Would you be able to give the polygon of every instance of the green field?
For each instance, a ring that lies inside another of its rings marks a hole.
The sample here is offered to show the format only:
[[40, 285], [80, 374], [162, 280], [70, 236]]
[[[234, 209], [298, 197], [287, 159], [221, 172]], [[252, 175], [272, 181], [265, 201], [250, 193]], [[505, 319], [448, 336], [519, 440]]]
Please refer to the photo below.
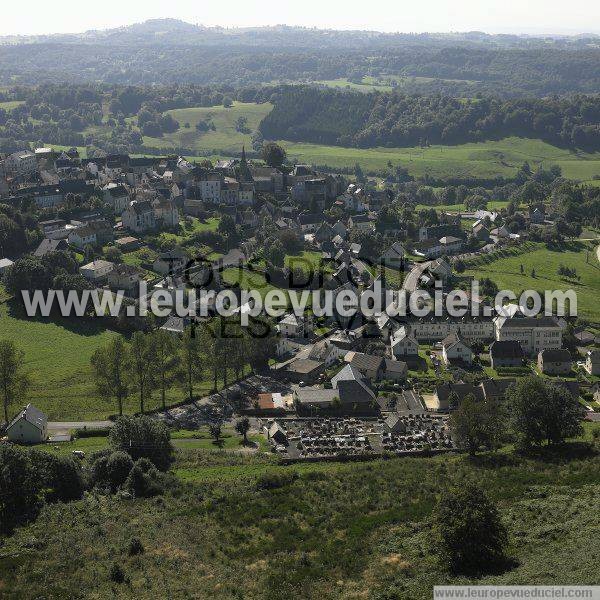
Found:
[[[25, 354], [25, 365], [32, 383], [27, 400], [48, 414], [50, 420], [82, 420], [105, 419], [117, 410], [112, 403], [104, 401], [97, 395], [92, 378], [90, 360], [95, 350], [108, 342], [111, 337], [119, 334], [105, 329], [102, 324], [78, 319], [60, 321], [56, 320], [23, 318], [12, 305], [0, 303], [0, 339], [12, 339]], [[177, 386], [168, 391], [167, 400], [169, 404], [181, 401], [185, 392]], [[124, 402], [124, 412], [133, 413], [140, 409], [138, 400], [133, 394]], [[196, 394], [204, 394], [213, 386], [208, 374], [196, 387]], [[147, 409], [159, 408], [160, 402], [157, 393], [146, 403]], [[14, 405], [11, 410], [16, 411], [19, 407]]]
[[[240, 152], [243, 145], [251, 149], [251, 132], [257, 129], [260, 122], [272, 109], [272, 105], [267, 103], [263, 104], [233, 102], [231, 109], [220, 106], [205, 108], [189, 108], [166, 111], [173, 116], [180, 124], [180, 129], [174, 133], [166, 134], [160, 138], [144, 137], [144, 144], [157, 148], [184, 147], [199, 151], [215, 149], [230, 152]], [[196, 130], [195, 126], [198, 122], [207, 120], [214, 123], [216, 130], [203, 133]], [[248, 133], [242, 133], [236, 130], [235, 123], [239, 117], [246, 117]], [[185, 123], [191, 124], [189, 129], [184, 127]]]
[[[600, 305], [598, 301], [600, 293], [600, 266], [592, 245], [576, 241], [564, 244], [563, 249], [548, 249], [542, 244], [531, 244], [531, 248], [524, 254], [502, 258], [468, 269], [464, 274], [480, 279], [486, 277], [494, 281], [501, 290], [511, 290], [518, 294], [524, 290], [531, 289], [540, 291], [547, 290], [563, 290], [572, 289], [577, 293], [578, 315], [594, 322], [600, 322]], [[558, 276], [557, 271], [560, 264], [576, 269], [577, 274], [581, 277], [580, 281], [570, 281]], [[524, 273], [519, 272], [522, 264], [524, 268]], [[530, 276], [535, 269], [535, 277]]]
[[385, 92], [389, 92], [395, 90], [401, 91], [405, 84], [429, 83], [433, 81], [447, 82], [476, 83], [470, 80], [442, 79], [414, 76], [397, 76], [391, 75], [378, 78], [370, 76], [363, 77], [360, 83], [350, 81], [345, 78], [339, 78], [331, 80], [317, 80], [312, 83], [339, 89], [348, 89], [365, 93], [376, 91]]
[[23, 102], [25, 101], [14, 100], [12, 101], [8, 101], [0, 102], [0, 109], [2, 109], [6, 111], [10, 111], [19, 106], [25, 103]]
[[[393, 148], [381, 147], [365, 149], [283, 141], [278, 142], [285, 146], [290, 162], [351, 168], [358, 162], [364, 170], [385, 170], [389, 163], [407, 168], [412, 176], [454, 177], [471, 177], [490, 178], [498, 176], [512, 177], [525, 160], [529, 161], [532, 166], [558, 164], [561, 168], [565, 177], [592, 182], [594, 176], [600, 176], [600, 153], [577, 152], [560, 148], [539, 140], [511, 137], [500, 140], [449, 146], [435, 145], [425, 148]], [[176, 148], [188, 148], [197, 153], [187, 157], [192, 160], [217, 159], [222, 156], [240, 152], [243, 145], [251, 149], [251, 133], [257, 129], [262, 119], [268, 114], [272, 107], [269, 103], [261, 104], [235, 102], [231, 108], [220, 106], [167, 110], [180, 124], [179, 130], [161, 137], [144, 137], [144, 144], [167, 152]], [[215, 124], [216, 131], [198, 132], [194, 126], [205, 119]], [[246, 117], [248, 131], [244, 134], [236, 130], [235, 121], [241, 116]], [[83, 133], [109, 133], [106, 126], [98, 126]], [[59, 146], [53, 145], [57, 149], [64, 149]]]

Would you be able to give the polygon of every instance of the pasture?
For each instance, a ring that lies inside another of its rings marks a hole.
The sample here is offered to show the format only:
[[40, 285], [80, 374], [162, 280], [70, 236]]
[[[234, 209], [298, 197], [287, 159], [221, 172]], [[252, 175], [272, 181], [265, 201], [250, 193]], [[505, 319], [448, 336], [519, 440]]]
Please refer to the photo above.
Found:
[[[577, 294], [578, 315], [594, 322], [600, 322], [600, 308], [597, 297], [600, 293], [600, 266], [594, 250], [593, 245], [578, 241], [573, 241], [556, 248], [547, 248], [543, 243], [529, 244], [526, 252], [515, 256], [510, 256], [507, 250], [505, 256], [486, 263], [487, 257], [476, 259], [475, 264], [466, 270], [465, 274], [479, 279], [489, 278], [497, 284], [500, 290], [512, 290], [518, 295], [524, 290], [564, 290], [573, 289]], [[556, 274], [560, 264], [575, 270], [580, 279], [569, 280]]]

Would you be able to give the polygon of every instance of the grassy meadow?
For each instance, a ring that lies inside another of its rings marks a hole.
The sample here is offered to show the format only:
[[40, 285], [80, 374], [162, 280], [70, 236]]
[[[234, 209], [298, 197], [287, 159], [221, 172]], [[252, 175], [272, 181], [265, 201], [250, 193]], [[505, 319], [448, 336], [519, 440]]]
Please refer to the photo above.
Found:
[[[389, 164], [404, 166], [412, 176], [492, 178], [498, 176], [512, 177], [525, 160], [534, 166], [558, 164], [566, 177], [597, 184], [593, 178], [600, 175], [600, 153], [588, 153], [559, 148], [540, 140], [510, 137], [505, 139], [452, 146], [435, 145], [425, 148], [394, 148], [380, 147], [364, 149], [285, 141], [278, 141], [286, 150], [291, 162], [350, 168], [359, 163], [363, 170], [385, 170]], [[270, 112], [272, 105], [268, 103], [263, 104], [234, 102], [231, 108], [221, 106], [178, 109], [167, 111], [181, 124], [178, 131], [158, 137], [143, 137], [144, 144], [167, 153], [175, 148], [188, 148], [197, 154], [188, 155], [189, 160], [216, 160], [222, 156], [240, 152], [243, 145], [251, 149], [251, 135], [258, 127], [262, 119]], [[216, 131], [198, 132], [195, 126], [200, 121], [213, 122]], [[239, 117], [247, 118], [247, 131], [237, 131], [235, 123]], [[105, 125], [86, 129], [85, 133], [108, 134]], [[371, 89], [376, 83], [351, 84], [356, 87]], [[65, 147], [51, 145], [58, 150]], [[79, 150], [85, 156], [85, 148]], [[131, 121], [135, 126], [135, 117]]]
[[[31, 384], [27, 400], [48, 414], [49, 420], [103, 420], [116, 412], [115, 404], [103, 400], [97, 394], [92, 377], [90, 359], [95, 350], [104, 345], [113, 337], [120, 334], [106, 329], [102, 324], [87, 320], [37, 319], [27, 318], [11, 303], [0, 304], [0, 339], [11, 339], [25, 354], [25, 368], [29, 375]], [[177, 403], [184, 399], [184, 390], [178, 386], [173, 386], [167, 393], [167, 404]], [[125, 414], [133, 414], [139, 410], [139, 401], [133, 393], [125, 400], [124, 409]], [[212, 387], [212, 380], [207, 372], [202, 381], [196, 385], [195, 394], [206, 395]], [[149, 411], [160, 406], [160, 396], [156, 393], [145, 404]], [[19, 406], [12, 406], [11, 411], [17, 411]]]
[[[577, 293], [578, 315], [595, 322], [600, 322], [600, 306], [598, 302], [600, 291], [600, 267], [593, 244], [576, 241], [564, 243], [560, 248], [547, 248], [544, 244], [528, 242], [527, 252], [510, 257], [508, 249], [504, 251], [506, 257], [498, 257], [488, 262], [489, 257], [480, 257], [469, 263], [469, 268], [464, 274], [479, 279], [486, 277], [494, 281], [500, 290], [511, 290], [518, 294], [525, 290], [531, 289], [540, 291], [547, 290], [563, 290], [572, 289]], [[568, 280], [558, 275], [557, 270], [560, 264], [576, 270], [581, 280]], [[523, 264], [523, 273], [520, 272]], [[535, 276], [531, 275], [535, 270]]]
[[[232, 107], [228, 108], [221, 106], [178, 109], [168, 111], [180, 124], [179, 130], [170, 134], [166, 134], [159, 138], [144, 137], [144, 144], [155, 148], [184, 147], [200, 151], [213, 149], [230, 152], [237, 152], [241, 151], [242, 144], [251, 149], [251, 132], [257, 129], [260, 122], [272, 109], [272, 105], [267, 103], [263, 104], [234, 102]], [[196, 130], [196, 124], [201, 121], [209, 121], [215, 125], [215, 131], [200, 132]], [[246, 117], [248, 133], [237, 132], [235, 123], [239, 117]], [[184, 123], [189, 123], [190, 127], [186, 128]]]

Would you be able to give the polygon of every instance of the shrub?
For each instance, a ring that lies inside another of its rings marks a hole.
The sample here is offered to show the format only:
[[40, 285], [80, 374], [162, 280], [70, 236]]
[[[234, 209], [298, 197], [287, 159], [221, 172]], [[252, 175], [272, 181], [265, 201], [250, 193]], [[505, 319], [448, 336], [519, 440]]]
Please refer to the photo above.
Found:
[[113, 453], [108, 457], [106, 465], [107, 482], [110, 486], [112, 491], [115, 491], [121, 487], [125, 482], [133, 466], [133, 460], [126, 452], [118, 451]]
[[140, 466], [136, 463], [132, 468], [125, 482], [124, 488], [135, 498], [150, 497], [160, 494], [164, 491], [164, 485], [159, 472], [154, 467], [145, 473]]
[[256, 485], [258, 490], [268, 490], [280, 488], [289, 485], [295, 481], [298, 476], [296, 472], [272, 472], [270, 473], [265, 473], [258, 478]]
[[121, 417], [117, 420], [110, 433], [110, 445], [113, 450], [118, 450], [128, 453], [134, 461], [142, 458], [148, 458], [158, 469], [167, 470], [173, 459], [173, 450], [170, 440], [170, 434], [166, 424], [146, 416], [133, 416], [131, 417]]
[[434, 512], [433, 549], [449, 569], [454, 573], [479, 574], [496, 570], [505, 563], [504, 549], [507, 543], [507, 533], [494, 504], [488, 499], [483, 490], [471, 483], [462, 484], [446, 491], [442, 496]]
[[36, 517], [41, 505], [38, 495], [39, 483], [36, 476], [36, 472], [28, 455], [25, 451], [8, 444], [0, 444], [0, 491], [0, 533], [10, 533], [15, 526]]
[[129, 543], [128, 550], [128, 556], [135, 556], [141, 554], [143, 554], [145, 550], [143, 544], [139, 538], [132, 538]]
[[125, 582], [125, 574], [122, 568], [118, 563], [114, 562], [111, 566], [109, 573], [110, 580], [116, 583], [121, 584]]
[[30, 456], [38, 485], [43, 491], [44, 499], [49, 502], [61, 501], [66, 502], [76, 500], [82, 497], [85, 486], [80, 464], [70, 457], [56, 456], [44, 451], [31, 450]]

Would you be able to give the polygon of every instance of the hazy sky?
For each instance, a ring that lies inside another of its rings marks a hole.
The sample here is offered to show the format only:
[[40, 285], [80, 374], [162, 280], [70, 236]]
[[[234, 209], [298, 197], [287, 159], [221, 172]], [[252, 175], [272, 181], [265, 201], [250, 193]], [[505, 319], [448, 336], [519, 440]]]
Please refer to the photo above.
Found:
[[341, 29], [370, 29], [384, 31], [420, 32], [461, 31], [478, 30], [493, 33], [565, 33], [600, 32], [600, 2], [595, 0], [452, 0], [228, 0], [221, 2], [194, 0], [99, 0], [90, 3], [83, 0], [30, 0], [22, 3], [11, 0], [2, 0], [0, 23], [0, 35], [76, 32], [122, 26], [152, 18], [177, 18], [193, 23], [228, 26], [232, 27], [282, 24]]

